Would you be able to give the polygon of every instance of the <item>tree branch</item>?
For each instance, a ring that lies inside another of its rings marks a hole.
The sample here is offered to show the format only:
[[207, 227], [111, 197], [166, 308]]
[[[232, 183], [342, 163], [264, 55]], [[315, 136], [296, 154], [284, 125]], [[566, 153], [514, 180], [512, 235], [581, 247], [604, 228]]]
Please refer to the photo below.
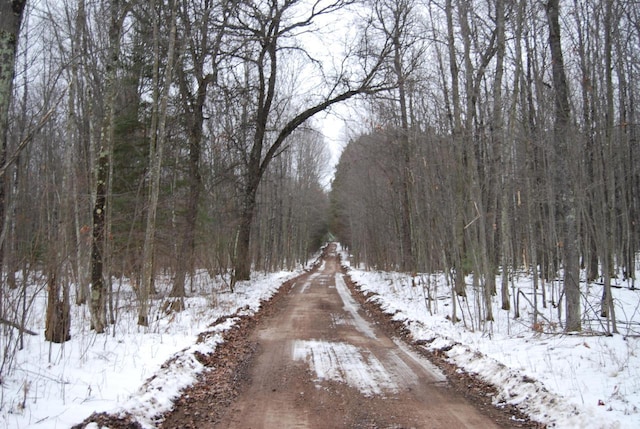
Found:
[[3, 176], [6, 172], [9, 166], [13, 164], [17, 160], [19, 156], [22, 151], [26, 147], [28, 143], [32, 141], [36, 133], [41, 130], [48, 121], [55, 111], [59, 102], [58, 102], [41, 118], [39, 122], [20, 143], [14, 152], [6, 161], [5, 165], [0, 168], [0, 176]]

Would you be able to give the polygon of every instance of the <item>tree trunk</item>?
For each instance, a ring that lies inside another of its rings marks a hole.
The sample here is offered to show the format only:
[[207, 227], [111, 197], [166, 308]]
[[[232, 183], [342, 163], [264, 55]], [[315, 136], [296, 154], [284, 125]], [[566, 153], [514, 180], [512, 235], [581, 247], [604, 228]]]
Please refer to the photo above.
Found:
[[104, 114], [97, 154], [98, 158], [96, 165], [95, 181], [96, 191], [93, 214], [91, 257], [91, 295], [90, 304], [92, 328], [98, 333], [104, 333], [106, 327], [105, 310], [106, 295], [107, 289], [105, 282], [103, 270], [107, 256], [105, 252], [105, 243], [107, 227], [106, 209], [109, 186], [111, 163], [113, 148], [114, 122], [116, 96], [117, 90], [116, 85], [117, 73], [120, 51], [120, 36], [125, 13], [121, 9], [121, 0], [111, 0], [110, 5], [109, 44], [109, 53], [105, 67], [104, 108]]
[[555, 146], [554, 173], [558, 191], [561, 242], [564, 259], [564, 282], [566, 313], [565, 331], [581, 331], [581, 312], [579, 274], [579, 240], [577, 230], [577, 212], [575, 191], [573, 187], [575, 182], [575, 163], [570, 150], [570, 109], [568, 91], [561, 42], [559, 19], [559, 0], [549, 0], [546, 8], [549, 31], [549, 41], [551, 53], [553, 81], [555, 92], [555, 110], [554, 133]]
[[234, 253], [235, 263], [234, 276], [233, 281], [249, 280], [251, 271], [252, 259], [250, 245], [252, 224], [255, 212], [257, 191], [260, 179], [258, 166], [249, 170], [249, 174], [245, 188], [238, 232]]
[[616, 195], [615, 170], [608, 163], [615, 165], [615, 157], [614, 146], [616, 146], [614, 134], [614, 98], [613, 94], [614, 88], [612, 77], [613, 68], [612, 61], [613, 50], [612, 43], [613, 12], [614, 6], [613, 1], [609, 0], [605, 4], [604, 42], [606, 94], [605, 135], [605, 146], [603, 150], [603, 178], [606, 186], [603, 199], [604, 221], [604, 235], [602, 239], [603, 245], [602, 266], [604, 279], [603, 294], [601, 306], [602, 316], [612, 323], [612, 332], [617, 333], [617, 325], [615, 319], [615, 309], [613, 303], [611, 283], [611, 276], [613, 271], [614, 241], [617, 236], [616, 229], [615, 201]]
[[202, 177], [200, 171], [201, 145], [203, 120], [202, 109], [202, 105], [200, 105], [197, 123], [196, 128], [192, 130], [189, 139], [189, 187], [184, 230], [183, 237], [178, 258], [176, 272], [173, 285], [170, 296], [175, 298], [186, 297], [185, 285], [187, 272], [193, 277], [194, 272], [195, 248], [195, 236], [197, 225], [198, 210], [200, 198], [200, 193], [202, 185]]
[[[4, 173], [7, 161], [7, 143], [9, 110], [11, 103], [13, 88], [13, 81], [15, 73], [15, 60], [21, 24], [27, 0], [1, 0], [0, 5], [0, 129], [0, 168], [1, 172], [0, 177], [0, 236], [7, 236], [4, 231], [6, 210], [6, 177]], [[4, 270], [4, 239], [0, 244], [0, 275]]]
[[96, 196], [93, 212], [93, 220], [91, 258], [91, 297], [90, 301], [91, 319], [91, 327], [98, 333], [103, 333], [106, 327], [105, 318], [105, 295], [106, 289], [104, 284], [103, 273], [106, 220], [105, 216], [108, 173], [109, 169], [108, 161], [109, 157], [105, 144], [106, 134], [103, 134], [102, 143], [100, 149], [100, 153], [96, 167], [97, 171]]
[[[455, 40], [453, 22], [453, 9], [452, 0], [447, 0], [445, 7], [447, 26], [448, 49], [451, 79], [451, 100], [453, 109], [452, 134], [455, 157], [455, 162], [458, 168], [462, 168], [463, 154], [461, 139], [462, 129], [461, 108], [458, 70], [455, 44]], [[455, 197], [454, 218], [452, 223], [453, 235], [455, 239], [452, 264], [455, 272], [454, 283], [454, 288], [458, 296], [466, 296], [465, 274], [463, 269], [464, 247], [464, 219], [463, 215], [464, 197], [464, 185], [463, 174], [457, 174], [455, 181]]]
[[45, 330], [45, 340], [56, 343], [63, 343], [71, 339], [70, 330], [70, 324], [71, 320], [68, 290], [68, 286], [63, 286], [63, 295], [59, 296], [61, 287], [57, 277], [54, 273], [50, 273], [47, 283], [48, 287], [46, 319]]
[[176, 0], [170, 3], [171, 15], [169, 42], [165, 72], [165, 79], [160, 89], [159, 71], [160, 51], [158, 46], [159, 32], [159, 22], [154, 6], [152, 10], [154, 14], [154, 31], [156, 47], [155, 52], [154, 77], [155, 86], [154, 93], [154, 117], [151, 131], [152, 135], [150, 143], [150, 186], [148, 210], [147, 214], [143, 255], [142, 283], [140, 287], [140, 303], [138, 319], [138, 324], [142, 326], [148, 326], [148, 302], [152, 284], [156, 226], [156, 218], [159, 195], [161, 170], [164, 151], [168, 101], [173, 69], [176, 35]]
[[[271, 29], [264, 36], [263, 46], [258, 58], [259, 75], [258, 84], [258, 104], [256, 114], [256, 126], [251, 147], [249, 151], [245, 174], [245, 181], [237, 243], [234, 254], [235, 264], [233, 283], [250, 279], [252, 256], [250, 251], [251, 231], [255, 210], [257, 189], [271, 159], [264, 159], [264, 168], [262, 168], [262, 155], [269, 118], [276, 89], [276, 78], [278, 70], [277, 61], [277, 37], [271, 33], [275, 29]], [[279, 18], [274, 17], [273, 25], [276, 30], [280, 24]]]
[[401, 269], [414, 275], [416, 268], [415, 258], [413, 248], [412, 227], [412, 181], [411, 160], [412, 156], [408, 114], [405, 66], [403, 56], [406, 47], [402, 45], [403, 33], [407, 31], [407, 19], [411, 12], [411, 5], [407, 2], [401, 1], [390, 7], [393, 21], [391, 33], [387, 34], [393, 46], [393, 66], [397, 83], [400, 121], [399, 143], [400, 147], [401, 213], [401, 222], [400, 226], [401, 236]]
[[[77, 116], [76, 103], [79, 99], [78, 95], [79, 89], [79, 68], [82, 39], [86, 23], [85, 0], [78, 0], [78, 6], [72, 43], [72, 54], [74, 58], [71, 64], [69, 91], [69, 110], [68, 127], [70, 137], [75, 135], [74, 148], [71, 155], [73, 159], [72, 166], [74, 172], [80, 171], [82, 147], [82, 141], [86, 136], [80, 126], [80, 122]], [[76, 280], [76, 294], [75, 303], [79, 305], [87, 303], [90, 295], [89, 289], [90, 285], [89, 266], [89, 249], [87, 237], [88, 230], [81, 219], [88, 215], [87, 206], [80, 207], [81, 202], [86, 200], [80, 197], [77, 180], [72, 180], [71, 186], [72, 190], [73, 213], [75, 234], [76, 258], [75, 262]]]
[[[210, 84], [216, 81], [217, 71], [217, 65], [222, 39], [225, 33], [227, 21], [229, 16], [226, 9], [222, 11], [223, 21], [217, 33], [210, 53], [213, 66], [212, 74], [205, 75], [204, 67], [207, 57], [204, 53], [207, 49], [209, 41], [209, 18], [212, 11], [212, 5], [208, 3], [203, 11], [202, 25], [198, 33], [201, 38], [195, 38], [190, 26], [185, 27], [184, 39], [194, 44], [189, 51], [193, 53], [191, 59], [194, 68], [193, 77], [187, 75], [182, 67], [178, 67], [176, 71], [178, 75], [188, 129], [189, 149], [189, 156], [188, 173], [189, 187], [185, 217], [185, 227], [171, 295], [173, 297], [182, 297], [186, 295], [185, 284], [187, 272], [193, 276], [195, 267], [195, 238], [202, 183], [202, 177], [200, 169], [204, 120], [204, 108], [207, 97], [207, 91]], [[191, 93], [189, 79], [194, 79], [198, 82], [195, 94]], [[184, 15], [182, 19], [189, 20], [189, 12], [188, 7], [180, 11]], [[197, 47], [201, 47], [203, 54], [197, 55]]]
[[[505, 41], [505, 6], [503, 0], [496, 0], [496, 29], [497, 35], [496, 58], [496, 71], [493, 91], [494, 101], [492, 122], [493, 126], [492, 132], [494, 141], [501, 152], [501, 162], [498, 166], [501, 170], [501, 182], [498, 186], [500, 190], [500, 226], [502, 275], [501, 288], [501, 294], [502, 310], [510, 310], [510, 301], [508, 285], [508, 276], [511, 263], [509, 244], [510, 240], [509, 227], [509, 188], [511, 168], [510, 155], [511, 146], [509, 140], [504, 138], [504, 127], [502, 91], [502, 82], [504, 71]], [[517, 82], [519, 75], [515, 75], [515, 86], [517, 89]]]
[[56, 298], [53, 290], [48, 289], [48, 295], [46, 319], [45, 332], [45, 340], [48, 341], [60, 344], [70, 340], [70, 309], [69, 304], [64, 302], [64, 300], [59, 301]]

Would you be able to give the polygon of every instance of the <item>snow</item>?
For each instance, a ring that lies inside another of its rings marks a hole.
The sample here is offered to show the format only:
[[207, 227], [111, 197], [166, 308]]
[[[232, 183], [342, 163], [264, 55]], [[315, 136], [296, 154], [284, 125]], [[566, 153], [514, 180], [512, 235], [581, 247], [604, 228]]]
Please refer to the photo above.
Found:
[[358, 306], [348, 290], [343, 278], [342, 274], [336, 272], [335, 279], [336, 288], [344, 304], [344, 310], [350, 314], [354, 321], [355, 327], [362, 333], [372, 339], [376, 339], [376, 336], [371, 326], [362, 318], [358, 312]]
[[[303, 284], [301, 288], [299, 293], [305, 293], [307, 289], [308, 289], [313, 281], [319, 276], [319, 272], [314, 272], [316, 273], [311, 274]], [[322, 266], [318, 271], [322, 270]], [[324, 260], [322, 264], [324, 265]]]
[[[160, 308], [161, 300], [153, 300], [149, 328], [138, 327], [135, 302], [120, 301], [118, 323], [106, 334], [97, 335], [89, 329], [89, 315], [86, 306], [72, 306], [72, 319], [71, 340], [63, 344], [52, 344], [44, 340], [46, 296], [35, 280], [26, 293], [35, 297], [27, 319], [26, 327], [39, 335], [25, 336], [24, 348], [16, 353], [11, 371], [2, 378], [0, 402], [0, 428], [68, 428], [81, 422], [93, 412], [107, 412], [116, 414], [125, 410], [132, 414], [143, 427], [155, 427], [154, 418], [172, 408], [173, 399], [179, 396], [181, 390], [195, 381], [197, 376], [204, 368], [195, 357], [196, 352], [211, 353], [222, 340], [222, 333], [233, 326], [239, 318], [231, 317], [214, 326], [209, 326], [217, 319], [226, 316], [253, 314], [260, 308], [260, 303], [273, 295], [284, 282], [301, 273], [297, 271], [268, 274], [252, 273], [252, 281], [236, 283], [235, 293], [229, 293], [228, 288], [220, 278], [211, 279], [206, 272], [198, 273], [195, 296], [185, 299], [186, 308], [183, 312], [166, 314]], [[129, 285], [122, 284], [121, 296], [134, 295]], [[17, 340], [2, 337], [2, 351]], [[197, 344], [198, 333], [207, 332], [206, 341]], [[163, 282], [157, 282], [160, 289]]]
[[293, 347], [293, 359], [307, 362], [317, 376], [318, 381], [327, 380], [344, 382], [360, 391], [364, 396], [382, 395], [386, 392], [394, 393], [398, 391], [398, 387], [380, 361], [373, 354], [364, 354], [360, 348], [352, 344], [319, 340], [295, 340]]
[[436, 366], [430, 361], [419, 355], [412, 349], [408, 347], [406, 343], [402, 340], [395, 338], [394, 337], [393, 341], [396, 345], [404, 354], [404, 355], [409, 357], [425, 371], [425, 373], [429, 374], [430, 378], [436, 382], [445, 382], [446, 378], [445, 374]]
[[[494, 297], [494, 322], [478, 322], [478, 306], [472, 286], [466, 300], [458, 300], [457, 316], [464, 320], [455, 324], [451, 322], [451, 297], [443, 274], [417, 276], [418, 284], [413, 286], [411, 277], [405, 274], [360, 270], [350, 266], [347, 253], [342, 252], [343, 263], [349, 268], [349, 274], [361, 290], [395, 319], [403, 322], [410, 331], [414, 340], [419, 341], [428, 349], [444, 353], [449, 360], [467, 372], [476, 374], [496, 387], [499, 393], [494, 399], [495, 404], [514, 404], [537, 421], [559, 428], [629, 429], [640, 427], [640, 338], [636, 330], [639, 321], [640, 292], [626, 287], [615, 288], [613, 294], [620, 333], [612, 336], [598, 335], [603, 323], [595, 313], [602, 291], [600, 286], [592, 285], [585, 292], [583, 307], [589, 316], [584, 322], [585, 334], [563, 334], [558, 317], [558, 309], [548, 305], [538, 330], [533, 330], [533, 313], [524, 299], [520, 303], [520, 318], [515, 320], [513, 311], [500, 310], [499, 297]], [[529, 295], [532, 289], [530, 276], [521, 275], [513, 280], [513, 288]], [[426, 299], [431, 296], [431, 311]], [[472, 285], [472, 276], [466, 282]]]
[[[365, 271], [350, 267], [349, 273], [359, 286], [396, 319], [404, 322], [415, 340], [421, 340], [426, 348], [439, 351], [464, 370], [475, 373], [498, 388], [495, 404], [515, 404], [535, 419], [557, 428], [606, 428], [627, 429], [640, 427], [640, 394], [639, 293], [624, 286], [613, 291], [620, 333], [609, 337], [595, 334], [603, 329], [594, 310], [587, 311], [584, 335], [563, 334], [557, 309], [550, 305], [543, 311], [537, 331], [532, 330], [533, 316], [525, 300], [520, 303], [521, 317], [517, 319], [494, 303], [495, 322], [478, 322], [476, 299], [472, 286], [467, 301], [459, 300], [457, 314], [462, 321], [454, 324], [446, 318], [451, 315], [451, 299], [444, 275], [418, 275], [416, 286], [412, 286], [412, 279], [403, 274]], [[272, 296], [283, 282], [300, 272], [283, 272], [273, 274], [253, 273], [251, 282], [238, 283], [233, 295], [219, 278], [212, 279], [205, 273], [199, 273], [193, 296], [185, 300], [185, 311], [168, 315], [160, 310], [161, 300], [153, 302], [149, 328], [138, 327], [133, 293], [127, 284], [120, 285], [122, 298], [117, 304], [118, 321], [108, 334], [97, 335], [89, 329], [89, 315], [85, 306], [73, 306], [72, 339], [63, 345], [45, 343], [43, 336], [46, 298], [42, 281], [31, 281], [26, 295], [33, 298], [25, 326], [39, 335], [26, 335], [23, 349], [16, 352], [10, 371], [6, 371], [5, 348], [15, 345], [16, 335], [1, 338], [0, 358], [4, 364], [0, 389], [0, 428], [67, 428], [80, 422], [94, 412], [129, 412], [145, 427], [154, 427], [157, 416], [167, 410], [182, 389], [194, 381], [203, 368], [193, 355], [213, 351], [222, 338], [222, 333], [238, 321], [232, 316], [214, 326], [209, 326], [220, 317], [255, 313], [260, 307], [260, 302]], [[318, 379], [333, 379], [348, 373], [357, 378], [346, 380], [369, 395], [394, 389], [382, 373], [373, 378], [376, 366], [372, 357], [351, 349], [352, 345], [311, 340], [296, 342], [293, 352], [299, 359], [313, 364]], [[346, 310], [357, 313], [342, 276], [337, 275], [336, 284]], [[597, 308], [601, 289], [593, 284], [585, 293], [583, 308]], [[513, 278], [513, 287], [530, 296], [531, 278], [521, 273]], [[339, 372], [321, 364], [328, 359], [338, 359], [344, 369]], [[204, 342], [198, 343], [197, 338], [202, 331], [208, 333]], [[358, 321], [356, 327], [365, 331], [368, 325]], [[170, 287], [167, 281], [158, 283], [158, 288]]]

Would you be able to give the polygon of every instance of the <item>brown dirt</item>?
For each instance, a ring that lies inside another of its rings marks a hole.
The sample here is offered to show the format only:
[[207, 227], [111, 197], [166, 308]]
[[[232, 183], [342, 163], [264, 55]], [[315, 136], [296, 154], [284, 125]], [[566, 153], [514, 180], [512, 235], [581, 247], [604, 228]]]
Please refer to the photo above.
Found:
[[411, 341], [401, 324], [394, 322], [374, 304], [367, 300], [345, 276], [346, 286], [337, 284], [342, 277], [339, 259], [331, 246], [324, 256], [323, 266], [286, 283], [255, 317], [247, 318], [227, 333], [226, 341], [211, 355], [198, 357], [210, 369], [202, 373], [198, 382], [184, 391], [172, 411], [163, 417], [160, 428], [394, 428], [543, 428], [511, 408], [498, 409], [491, 404], [492, 388], [447, 362], [442, 356], [430, 355]]

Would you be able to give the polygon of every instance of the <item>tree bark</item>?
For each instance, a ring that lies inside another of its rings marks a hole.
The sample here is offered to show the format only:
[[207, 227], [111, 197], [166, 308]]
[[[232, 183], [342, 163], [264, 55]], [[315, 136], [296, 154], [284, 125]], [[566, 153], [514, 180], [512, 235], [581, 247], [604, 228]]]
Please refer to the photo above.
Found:
[[406, 77], [404, 69], [401, 38], [402, 32], [406, 30], [407, 17], [410, 12], [410, 6], [404, 2], [399, 2], [397, 8], [393, 10], [394, 26], [393, 34], [389, 35], [393, 45], [394, 57], [394, 70], [397, 81], [401, 124], [400, 141], [402, 158], [401, 163], [401, 179], [402, 189], [401, 204], [402, 262], [401, 266], [404, 271], [415, 275], [416, 265], [413, 249], [412, 228], [412, 191], [411, 148], [406, 89]]
[[604, 280], [603, 293], [601, 303], [601, 316], [607, 317], [607, 322], [611, 321], [611, 331], [617, 334], [617, 326], [615, 318], [615, 309], [613, 303], [611, 280], [613, 270], [614, 248], [614, 239], [620, 236], [616, 233], [616, 183], [615, 170], [608, 163], [615, 164], [615, 153], [614, 148], [616, 144], [614, 134], [614, 92], [612, 59], [613, 51], [612, 41], [613, 33], [613, 12], [615, 6], [613, 0], [608, 0], [605, 5], [604, 28], [605, 82], [606, 87], [605, 142], [603, 150], [603, 179], [606, 186], [602, 203], [604, 225], [602, 225], [604, 234], [601, 239], [603, 252], [601, 260]]
[[[78, 0], [76, 16], [74, 21], [75, 25], [71, 46], [71, 51], [74, 58], [71, 63], [68, 102], [68, 128], [70, 137], [75, 137], [72, 154], [73, 159], [72, 166], [74, 172], [79, 172], [81, 163], [82, 142], [86, 137], [80, 126], [81, 121], [77, 115], [76, 102], [82, 98], [78, 96], [80, 79], [79, 70], [81, 65], [79, 59], [82, 54], [82, 39], [85, 31], [86, 17], [85, 0]], [[80, 207], [81, 201], [78, 181], [72, 179], [71, 188], [72, 195], [76, 253], [75, 268], [76, 275], [75, 286], [76, 295], [75, 300], [76, 305], [87, 304], [90, 295], [89, 250], [87, 238], [88, 231], [81, 219], [89, 215], [88, 210], [81, 210], [89, 207]]]
[[245, 190], [245, 194], [243, 198], [243, 205], [240, 217], [240, 221], [237, 239], [234, 253], [235, 263], [234, 277], [233, 282], [240, 280], [249, 280], [251, 269], [251, 254], [250, 250], [251, 228], [255, 211], [256, 196], [257, 190], [257, 184], [252, 186], [248, 185]]
[[[2, 0], [0, 3], [0, 140], [2, 153], [0, 161], [0, 167], [4, 167], [6, 160], [6, 141], [8, 129], [8, 125], [9, 109], [12, 97], [13, 81], [15, 73], [15, 61], [20, 29], [24, 11], [26, 6], [26, 0]], [[4, 186], [0, 186], [0, 210], [4, 204]], [[4, 184], [4, 173], [0, 175], [0, 179]], [[0, 215], [0, 219], [5, 218]]]

